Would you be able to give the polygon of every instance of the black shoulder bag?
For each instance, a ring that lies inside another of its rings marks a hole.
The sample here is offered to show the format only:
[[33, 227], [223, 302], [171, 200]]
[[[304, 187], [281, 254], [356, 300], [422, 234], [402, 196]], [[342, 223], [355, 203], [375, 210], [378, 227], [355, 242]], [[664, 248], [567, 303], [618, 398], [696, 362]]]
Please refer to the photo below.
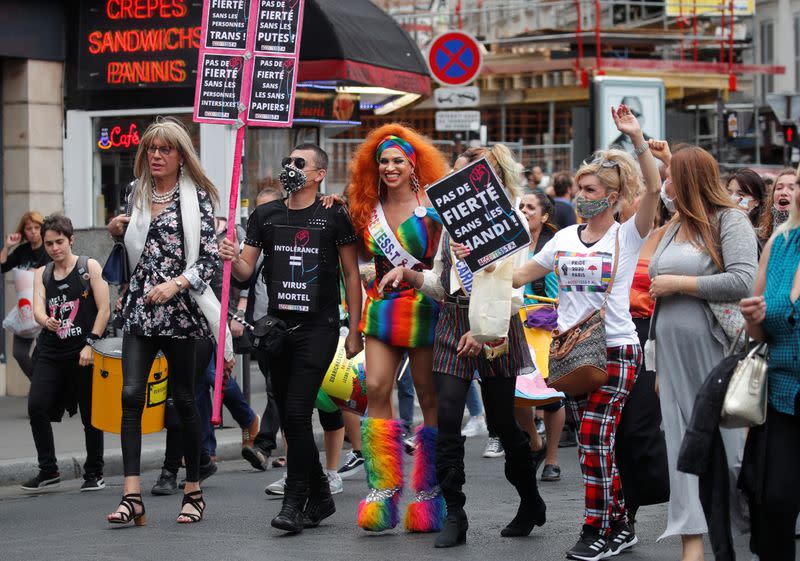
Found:
[[[128, 259], [123, 235], [122, 239], [116, 240], [102, 270], [102, 278], [111, 285], [121, 286], [129, 283], [130, 273]], [[125, 199], [126, 203], [125, 208], [125, 215], [130, 217], [131, 213], [131, 191], [130, 186], [126, 191]]]

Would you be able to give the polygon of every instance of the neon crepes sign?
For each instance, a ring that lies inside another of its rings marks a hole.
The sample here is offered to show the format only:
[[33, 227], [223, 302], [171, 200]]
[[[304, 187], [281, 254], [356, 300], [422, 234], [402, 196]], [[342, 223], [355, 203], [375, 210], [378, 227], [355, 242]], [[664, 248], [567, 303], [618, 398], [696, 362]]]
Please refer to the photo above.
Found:
[[79, 31], [78, 88], [90, 90], [125, 89], [143, 87], [193, 87], [195, 79], [197, 62], [197, 50], [200, 44], [202, 9], [202, 0], [81, 0]]

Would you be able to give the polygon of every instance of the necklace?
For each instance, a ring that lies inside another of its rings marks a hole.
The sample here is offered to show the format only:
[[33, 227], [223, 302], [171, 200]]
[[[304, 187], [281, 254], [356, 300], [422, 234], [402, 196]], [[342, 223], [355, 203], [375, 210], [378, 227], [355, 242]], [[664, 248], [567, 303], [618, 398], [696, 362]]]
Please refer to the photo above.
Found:
[[156, 204], [163, 204], [168, 203], [172, 201], [177, 198], [178, 191], [179, 187], [179, 182], [175, 184], [173, 188], [168, 191], [164, 193], [157, 193], [155, 182], [151, 182], [151, 194], [152, 202]]

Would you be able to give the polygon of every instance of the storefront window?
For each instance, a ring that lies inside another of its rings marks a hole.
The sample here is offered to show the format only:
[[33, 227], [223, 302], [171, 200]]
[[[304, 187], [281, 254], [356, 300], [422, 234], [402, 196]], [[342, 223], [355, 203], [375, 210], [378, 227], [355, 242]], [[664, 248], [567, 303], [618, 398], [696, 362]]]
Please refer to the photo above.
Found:
[[[137, 116], [133, 114], [119, 117], [97, 117], [93, 119], [94, 143], [93, 149], [94, 173], [94, 225], [104, 225], [122, 210], [125, 189], [134, 179], [134, 162], [141, 137], [149, 124], [153, 122], [157, 116], [153, 115]], [[195, 149], [199, 154], [200, 134], [199, 124], [193, 122], [190, 114], [171, 115], [182, 122], [189, 132]]]

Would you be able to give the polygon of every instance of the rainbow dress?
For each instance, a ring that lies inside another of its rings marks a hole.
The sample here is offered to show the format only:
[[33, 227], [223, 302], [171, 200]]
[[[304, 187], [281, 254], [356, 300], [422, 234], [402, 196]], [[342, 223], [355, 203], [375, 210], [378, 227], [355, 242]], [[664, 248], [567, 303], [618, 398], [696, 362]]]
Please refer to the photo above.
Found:
[[[367, 336], [372, 336], [391, 346], [411, 348], [433, 345], [435, 328], [440, 308], [439, 303], [405, 283], [395, 288], [387, 286], [382, 295], [377, 290], [381, 280], [394, 266], [385, 256], [367, 228], [363, 230], [364, 247], [375, 263], [376, 277], [366, 288], [366, 300], [359, 328]], [[396, 229], [395, 235], [400, 245], [426, 267], [430, 268], [437, 249], [442, 227], [439, 218], [434, 209], [429, 207], [425, 216], [421, 218], [413, 214]]]

